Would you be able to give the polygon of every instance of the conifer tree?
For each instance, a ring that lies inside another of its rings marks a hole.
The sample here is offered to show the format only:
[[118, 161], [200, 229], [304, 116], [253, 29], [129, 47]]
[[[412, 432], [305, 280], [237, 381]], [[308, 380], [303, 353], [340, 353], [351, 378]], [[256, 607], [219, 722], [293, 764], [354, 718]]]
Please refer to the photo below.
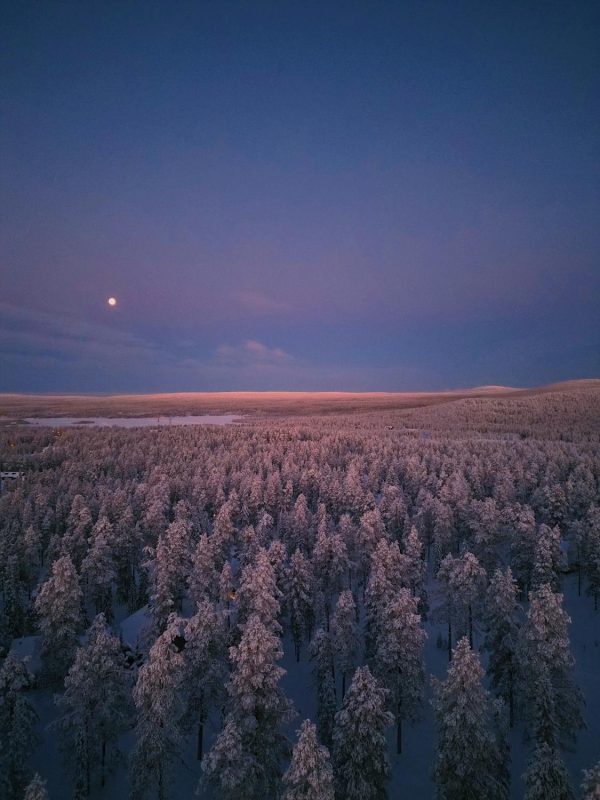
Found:
[[113, 756], [117, 753], [116, 740], [119, 733], [127, 726], [130, 716], [130, 698], [127, 673], [119, 640], [108, 630], [104, 616], [100, 614], [94, 620], [88, 632], [87, 643], [77, 649], [74, 661], [65, 679], [65, 693], [56, 697], [60, 715], [56, 723], [61, 734], [64, 751], [69, 761], [76, 752], [78, 757], [74, 765], [76, 793], [83, 798], [90, 795], [93, 772], [99, 772], [101, 786], [105, 785], [106, 771]]
[[573, 800], [574, 795], [570, 785], [568, 774], [561, 757], [557, 750], [545, 742], [541, 742], [536, 748], [531, 761], [524, 776], [526, 790], [525, 788], [524, 800]]
[[42, 656], [45, 662], [46, 675], [51, 682], [59, 680], [64, 676], [73, 658], [77, 643], [77, 635], [82, 623], [82, 595], [76, 571], [70, 557], [66, 555], [53, 562], [50, 576], [40, 588], [35, 601], [35, 607], [39, 620], [39, 625], [42, 636]]
[[486, 635], [484, 645], [489, 654], [488, 671], [492, 686], [508, 705], [510, 725], [512, 727], [514, 719], [514, 698], [518, 672], [517, 652], [519, 631], [516, 616], [518, 607], [517, 602], [517, 585], [509, 566], [504, 573], [498, 568], [492, 578], [486, 595], [485, 616]]
[[351, 590], [344, 590], [339, 596], [332, 622], [332, 638], [334, 650], [342, 680], [342, 700], [345, 694], [346, 678], [353, 668], [356, 662], [359, 643], [356, 616], [356, 607]]
[[[562, 594], [552, 592], [551, 586], [545, 585], [530, 593], [530, 604], [526, 619], [521, 629], [519, 641], [520, 684], [525, 701], [530, 727], [546, 732], [542, 738], [536, 733], [537, 742], [546, 741], [552, 748], [556, 741], [570, 742], [574, 740], [577, 732], [583, 726], [582, 711], [582, 696], [572, 677], [573, 658], [570, 649], [568, 630], [570, 619], [562, 607]], [[556, 730], [550, 731], [548, 720], [552, 720]], [[542, 709], [542, 700], [550, 710], [544, 713]]]
[[225, 616], [228, 628], [231, 624], [231, 605], [232, 601], [235, 596], [235, 585], [232, 567], [230, 562], [226, 560], [219, 577], [219, 598], [221, 608]]
[[9, 655], [0, 668], [0, 795], [8, 800], [20, 800], [27, 780], [27, 762], [37, 743], [37, 736], [35, 732], [35, 725], [38, 719], [37, 714], [26, 693], [31, 686], [32, 678], [23, 662]]
[[313, 600], [314, 584], [314, 577], [312, 572], [311, 563], [304, 555], [301, 550], [296, 549], [290, 560], [287, 576], [287, 598], [290, 615], [290, 626], [296, 654], [296, 660], [300, 661], [300, 651], [302, 642], [305, 637], [309, 640], [314, 623], [314, 604]]
[[329, 534], [321, 529], [318, 534], [313, 554], [314, 573], [317, 584], [324, 600], [326, 625], [329, 630], [331, 603], [331, 599], [333, 594], [340, 589], [342, 580], [348, 571], [349, 561], [346, 546], [340, 534]]
[[397, 542], [390, 543], [385, 539], [380, 539], [373, 552], [371, 560], [371, 568], [365, 594], [365, 614], [366, 618], [365, 641], [366, 656], [368, 660], [373, 657], [379, 633], [384, 608], [400, 587], [402, 575], [402, 556]]
[[423, 655], [424, 644], [427, 636], [421, 625], [421, 618], [417, 611], [417, 601], [408, 588], [403, 588], [385, 607], [376, 646], [376, 655], [374, 662], [376, 673], [388, 691], [389, 708], [395, 716], [397, 728], [397, 754], [402, 753], [402, 724], [405, 719], [413, 722], [417, 720], [423, 700], [425, 677]]
[[340, 710], [336, 715], [333, 739], [333, 755], [335, 782], [335, 795], [338, 800], [387, 800], [387, 784], [390, 774], [387, 752], [386, 730], [392, 721], [392, 716], [386, 709], [386, 693], [373, 676], [368, 667], [358, 667]]
[[463, 800], [467, 798], [485, 798], [489, 800], [506, 800], [507, 788], [505, 781], [506, 765], [502, 763], [503, 748], [493, 727], [494, 718], [489, 695], [481, 683], [484, 672], [477, 656], [471, 649], [467, 638], [463, 637], [456, 646], [445, 681], [435, 684], [436, 696], [434, 702], [438, 731], [437, 755], [434, 767], [434, 777], [439, 796], [447, 800]]
[[589, 770], [584, 771], [581, 791], [582, 789], [582, 800], [600, 800], [600, 760], [596, 765]]
[[460, 631], [468, 634], [469, 646], [473, 647], [473, 627], [477, 606], [482, 596], [485, 585], [486, 574], [475, 556], [468, 551], [464, 551], [458, 558], [448, 554], [441, 563], [438, 573], [438, 579], [444, 588], [445, 596], [445, 612], [448, 623], [448, 639], [449, 659], [451, 656], [452, 626], [454, 622]]
[[116, 571], [112, 551], [112, 541], [113, 535], [112, 526], [106, 517], [100, 517], [92, 529], [90, 548], [82, 563], [82, 575], [88, 585], [97, 613], [102, 613], [109, 622], [112, 618], [112, 584], [116, 576]]
[[237, 593], [238, 610], [238, 622], [242, 625], [253, 615], [257, 615], [263, 624], [277, 632], [282, 631], [278, 619], [281, 611], [280, 600], [280, 593], [277, 587], [275, 573], [265, 549], [260, 547], [255, 562], [246, 565], [242, 571], [239, 589]]
[[254, 776], [255, 766], [252, 754], [244, 749], [242, 735], [239, 725], [233, 716], [229, 716], [210, 751], [203, 758], [201, 767], [203, 774], [198, 789], [200, 794], [203, 786], [212, 786], [216, 791], [216, 796], [221, 800], [246, 800], [248, 785], [252, 785], [256, 780]]
[[197, 607], [196, 614], [186, 621], [183, 633], [185, 643], [183, 651], [185, 668], [184, 689], [186, 696], [189, 721], [194, 721], [197, 727], [197, 757], [200, 761], [203, 756], [203, 745], [204, 729], [209, 709], [221, 697], [226, 673], [226, 665], [224, 633], [221, 621], [209, 602], [203, 600]]
[[328, 749], [318, 743], [315, 724], [306, 719], [298, 732], [298, 739], [293, 749], [290, 765], [283, 777], [285, 789], [282, 800], [334, 800], [333, 775]]
[[558, 591], [560, 587], [560, 572], [563, 562], [563, 558], [560, 546], [560, 532], [558, 527], [550, 528], [546, 525], [541, 525], [539, 529], [534, 558], [531, 585], [534, 590], [545, 584], [549, 585], [554, 591]]
[[46, 783], [40, 777], [38, 773], [36, 773], [26, 788], [23, 800], [48, 800], [48, 795], [46, 789]]
[[316, 685], [317, 701], [317, 728], [320, 742], [329, 748], [332, 744], [334, 721], [337, 708], [334, 672], [333, 649], [330, 634], [320, 627], [315, 633], [310, 646], [310, 654], [314, 664], [313, 671]]
[[[282, 724], [290, 717], [291, 705], [284, 695], [279, 683], [285, 671], [277, 665], [283, 654], [279, 638], [271, 627], [264, 624], [256, 612], [246, 622], [239, 645], [230, 649], [233, 671], [228, 686], [230, 701], [225, 726], [205, 760], [203, 768], [206, 780], [216, 786], [221, 795], [228, 797], [226, 785], [239, 785], [238, 778], [230, 778], [228, 771], [233, 768], [237, 773], [243, 765], [244, 773], [241, 779], [247, 800], [275, 796], [282, 769], [282, 762], [288, 752], [287, 741], [281, 729]], [[232, 766], [223, 737], [237, 739], [239, 762]]]
[[585, 538], [585, 572], [588, 583], [586, 591], [587, 595], [593, 598], [594, 604], [594, 611], [598, 610], [600, 595], [600, 527], [595, 527], [590, 529]]
[[526, 598], [531, 588], [532, 574], [538, 535], [536, 527], [535, 515], [529, 506], [516, 506], [511, 509], [508, 520], [513, 529], [511, 548], [511, 566], [518, 582], [522, 598]]
[[188, 523], [182, 519], [175, 519], [159, 537], [154, 559], [147, 562], [151, 568], [151, 604], [157, 632], [161, 633], [165, 628], [169, 615], [177, 609], [180, 611], [186, 585], [191, 569], [190, 534]]
[[424, 614], [426, 607], [426, 599], [424, 585], [427, 567], [426, 563], [423, 558], [423, 544], [416, 528], [413, 524], [404, 539], [403, 548], [403, 558], [402, 560], [403, 570], [402, 582], [418, 600], [420, 613]]
[[218, 590], [219, 578], [215, 562], [215, 558], [212, 541], [206, 534], [202, 534], [199, 539], [193, 555], [191, 570], [188, 581], [190, 598], [196, 604], [205, 600], [216, 601], [218, 596]]
[[2, 593], [4, 600], [4, 606], [3, 610], [7, 632], [13, 638], [18, 638], [23, 634], [25, 622], [25, 606], [23, 597], [22, 584], [20, 578], [20, 573], [19, 560], [17, 554], [13, 553], [7, 557], [4, 570]]
[[181, 635], [182, 622], [174, 615], [170, 615], [164, 630], [150, 649], [148, 661], [140, 668], [136, 684], [133, 690], [133, 698], [137, 711], [137, 720], [135, 730], [135, 744], [132, 756], [132, 799], [136, 800], [145, 797], [150, 786], [155, 785], [159, 800], [166, 800], [169, 782], [168, 771], [173, 761], [178, 757], [182, 736], [181, 725], [184, 709], [181, 688], [185, 668], [184, 657], [177, 644]]

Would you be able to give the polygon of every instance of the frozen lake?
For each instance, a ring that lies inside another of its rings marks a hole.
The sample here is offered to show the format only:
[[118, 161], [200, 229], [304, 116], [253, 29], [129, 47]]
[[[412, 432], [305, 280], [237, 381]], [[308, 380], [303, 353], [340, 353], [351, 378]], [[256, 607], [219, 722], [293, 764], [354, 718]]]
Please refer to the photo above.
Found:
[[136, 417], [41, 417], [27, 418], [22, 421], [35, 426], [50, 427], [115, 427], [134, 428], [185, 425], [225, 425], [233, 423], [241, 419], [241, 415], [225, 414], [223, 415], [199, 415]]

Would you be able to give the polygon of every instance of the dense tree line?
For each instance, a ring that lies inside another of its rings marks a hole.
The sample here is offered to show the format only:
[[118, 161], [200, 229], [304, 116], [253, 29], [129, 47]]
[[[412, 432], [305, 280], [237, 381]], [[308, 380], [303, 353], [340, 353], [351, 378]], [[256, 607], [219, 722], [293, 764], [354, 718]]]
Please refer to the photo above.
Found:
[[[131, 796], [166, 798], [185, 738], [193, 735], [203, 774], [198, 791], [224, 799], [349, 800], [387, 797], [391, 726], [397, 755], [423, 713], [429, 682], [424, 663], [425, 619], [441, 625], [440, 643], [449, 657], [447, 677], [435, 683], [433, 699], [438, 735], [433, 775], [440, 799], [507, 798], [510, 752], [507, 729], [522, 723], [532, 745], [524, 782], [527, 800], [573, 796], [562, 756], [583, 726], [583, 696], [576, 685], [561, 587], [566, 570], [578, 571], [580, 592], [597, 608], [600, 591], [600, 450], [590, 428], [588, 399], [563, 438], [554, 434], [554, 398], [515, 409], [506, 400], [493, 403], [493, 415], [475, 433], [460, 415], [479, 401], [463, 401], [453, 425], [447, 408], [423, 409], [402, 420], [387, 414], [259, 421], [229, 428], [27, 430], [23, 427], [0, 430], [3, 463], [20, 463], [26, 477], [0, 495], [0, 726], [2, 791], [7, 798], [45, 798], [44, 780], [29, 773], [29, 758], [37, 745], [32, 688], [44, 686], [56, 693], [56, 723], [74, 798], [87, 798], [117, 763], [123, 732], [132, 734]], [[282, 655], [288, 640], [298, 660], [312, 660], [317, 718], [302, 722], [295, 744], [285, 734], [295, 710], [282, 689]], [[118, 620], [146, 605], [150, 616], [140, 654], [131, 654], [118, 638]], [[41, 666], [34, 676], [10, 651], [12, 640], [38, 634]], [[594, 797], [599, 768], [590, 768], [584, 780], [584, 797]], [[207, 720], [218, 719], [219, 733], [205, 746]], [[411, 426], [429, 420], [426, 434]]]

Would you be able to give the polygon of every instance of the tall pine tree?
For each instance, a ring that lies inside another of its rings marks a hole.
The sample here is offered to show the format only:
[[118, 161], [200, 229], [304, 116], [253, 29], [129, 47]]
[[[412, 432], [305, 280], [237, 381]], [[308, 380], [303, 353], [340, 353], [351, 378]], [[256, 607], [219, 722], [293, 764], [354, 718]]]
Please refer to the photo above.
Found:
[[493, 726], [494, 717], [489, 695], [481, 683], [484, 673], [477, 656], [470, 648], [468, 640], [465, 636], [456, 645], [445, 681], [436, 684], [436, 696], [434, 702], [438, 732], [437, 754], [434, 769], [434, 776], [439, 796], [445, 800], [464, 800], [468, 798], [485, 798], [489, 800], [505, 800], [507, 796], [506, 767], [502, 759], [504, 749]]
[[341, 708], [336, 715], [333, 739], [333, 753], [335, 784], [335, 795], [337, 800], [387, 800], [387, 784], [390, 774], [387, 752], [386, 730], [394, 719], [386, 709], [386, 693], [373, 676], [368, 667], [359, 667], [356, 671]]
[[290, 765], [283, 777], [285, 789], [282, 800], [334, 800], [333, 774], [328, 749], [318, 743], [315, 724], [306, 719], [298, 732], [298, 739], [293, 749]]

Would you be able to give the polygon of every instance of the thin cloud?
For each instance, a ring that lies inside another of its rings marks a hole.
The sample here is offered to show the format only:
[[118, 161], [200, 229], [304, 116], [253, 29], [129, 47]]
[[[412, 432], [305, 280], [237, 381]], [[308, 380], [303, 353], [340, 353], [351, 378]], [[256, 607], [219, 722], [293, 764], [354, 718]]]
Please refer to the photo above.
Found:
[[287, 362], [291, 360], [291, 356], [280, 348], [274, 347], [270, 347], [256, 340], [248, 339], [241, 344], [236, 346], [227, 344], [223, 344], [218, 347], [216, 352], [217, 358], [223, 361], [233, 363], [255, 363], [274, 364]]
[[282, 313], [289, 310], [289, 305], [285, 303], [268, 296], [264, 293], [253, 290], [245, 290], [237, 293], [235, 298], [241, 307], [248, 311], [260, 314]]

